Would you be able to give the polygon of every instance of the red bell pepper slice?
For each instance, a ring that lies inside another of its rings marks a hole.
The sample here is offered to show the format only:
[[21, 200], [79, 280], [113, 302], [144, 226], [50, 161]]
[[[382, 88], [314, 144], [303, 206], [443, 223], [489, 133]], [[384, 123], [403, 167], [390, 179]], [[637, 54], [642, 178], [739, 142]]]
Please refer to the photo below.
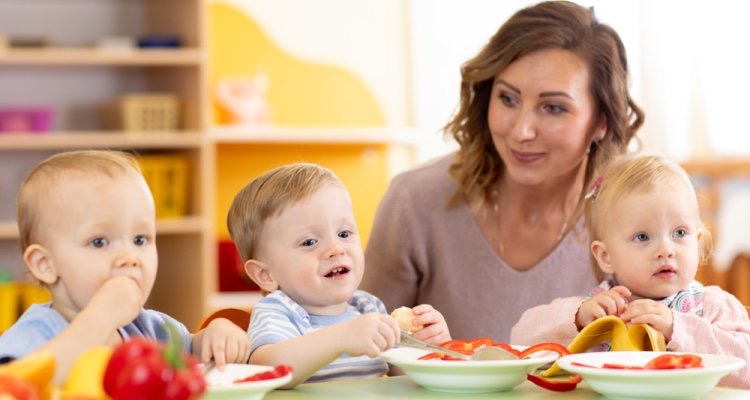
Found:
[[644, 367], [644, 369], [676, 369], [695, 368], [702, 367], [702, 357], [692, 354], [674, 355], [676, 354], [663, 354], [649, 361]]
[[557, 343], [542, 343], [531, 346], [526, 349], [522, 351], [518, 354], [519, 358], [524, 358], [527, 356], [540, 351], [552, 351], [557, 353], [561, 356], [567, 355], [571, 354], [569, 350], [565, 347]]
[[555, 377], [546, 378], [533, 374], [527, 374], [527, 379], [538, 386], [551, 391], [562, 392], [573, 391], [582, 380], [581, 376], [577, 374], [556, 375]]

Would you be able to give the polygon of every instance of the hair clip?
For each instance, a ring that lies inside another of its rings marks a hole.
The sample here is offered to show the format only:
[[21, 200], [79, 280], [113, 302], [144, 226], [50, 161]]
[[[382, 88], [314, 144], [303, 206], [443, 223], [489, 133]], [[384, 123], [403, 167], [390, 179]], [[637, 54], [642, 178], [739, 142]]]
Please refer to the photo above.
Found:
[[588, 200], [589, 199], [593, 200], [592, 201], [592, 202], [596, 200], [596, 195], [598, 190], [603, 182], [604, 176], [599, 176], [594, 182], [591, 187], [590, 191], [585, 195], [584, 199]]

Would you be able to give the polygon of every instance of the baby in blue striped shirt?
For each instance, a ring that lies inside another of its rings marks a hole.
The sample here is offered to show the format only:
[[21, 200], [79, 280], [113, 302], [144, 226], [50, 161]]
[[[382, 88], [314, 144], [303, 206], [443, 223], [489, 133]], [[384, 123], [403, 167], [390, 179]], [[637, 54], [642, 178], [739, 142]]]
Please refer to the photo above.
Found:
[[[364, 256], [349, 194], [341, 181], [329, 170], [314, 164], [297, 163], [276, 168], [253, 180], [235, 196], [228, 215], [229, 232], [244, 262], [246, 273], [267, 295], [254, 306], [248, 333], [251, 343], [250, 363], [267, 365], [290, 364], [294, 369], [293, 379], [286, 387], [293, 387], [300, 383], [380, 376], [389, 372], [389, 365], [379, 358], [380, 353], [399, 343], [400, 333], [398, 322], [387, 313], [384, 305], [377, 297], [358, 289], [364, 270]], [[436, 345], [451, 339], [444, 317], [429, 305], [424, 304], [414, 308], [414, 326], [424, 326], [414, 334]]]

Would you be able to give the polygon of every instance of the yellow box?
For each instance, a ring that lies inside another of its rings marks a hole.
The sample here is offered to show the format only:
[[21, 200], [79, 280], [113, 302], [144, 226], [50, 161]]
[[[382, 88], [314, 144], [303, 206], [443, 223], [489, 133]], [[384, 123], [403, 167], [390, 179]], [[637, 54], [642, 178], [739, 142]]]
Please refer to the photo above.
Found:
[[18, 316], [19, 297], [17, 284], [13, 282], [2, 282], [0, 285], [0, 333], [5, 331], [17, 320]]
[[131, 94], [120, 97], [116, 102], [106, 104], [102, 106], [102, 121], [105, 129], [111, 129], [140, 132], [147, 131], [173, 131], [179, 128], [180, 109], [178, 96], [169, 94]]
[[181, 217], [186, 215], [188, 210], [188, 190], [189, 162], [185, 156], [179, 155], [143, 155], [139, 161], [145, 178], [154, 196], [156, 208], [156, 214], [158, 218], [173, 217]]
[[24, 282], [22, 283], [17, 283], [19, 290], [21, 307], [19, 311], [22, 313], [29, 308], [33, 304], [51, 302], [51, 296], [46, 288], [35, 282]]

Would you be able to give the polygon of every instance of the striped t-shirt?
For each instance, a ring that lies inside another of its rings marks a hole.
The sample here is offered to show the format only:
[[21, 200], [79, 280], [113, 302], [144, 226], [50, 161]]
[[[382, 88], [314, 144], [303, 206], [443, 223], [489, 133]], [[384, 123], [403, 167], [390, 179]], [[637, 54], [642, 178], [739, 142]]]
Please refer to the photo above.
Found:
[[[251, 344], [251, 354], [258, 348], [264, 345], [276, 343], [310, 333], [321, 328], [352, 320], [365, 313], [375, 312], [388, 314], [382, 302], [376, 297], [364, 291], [356, 291], [349, 301], [346, 311], [340, 315], [330, 316], [313, 315], [304, 310], [301, 306], [280, 290], [271, 293], [254, 305], [248, 332]], [[312, 375], [306, 382], [318, 382], [352, 378], [378, 377], [384, 375], [388, 370], [387, 363], [381, 359], [365, 356], [352, 356], [344, 354]]]

